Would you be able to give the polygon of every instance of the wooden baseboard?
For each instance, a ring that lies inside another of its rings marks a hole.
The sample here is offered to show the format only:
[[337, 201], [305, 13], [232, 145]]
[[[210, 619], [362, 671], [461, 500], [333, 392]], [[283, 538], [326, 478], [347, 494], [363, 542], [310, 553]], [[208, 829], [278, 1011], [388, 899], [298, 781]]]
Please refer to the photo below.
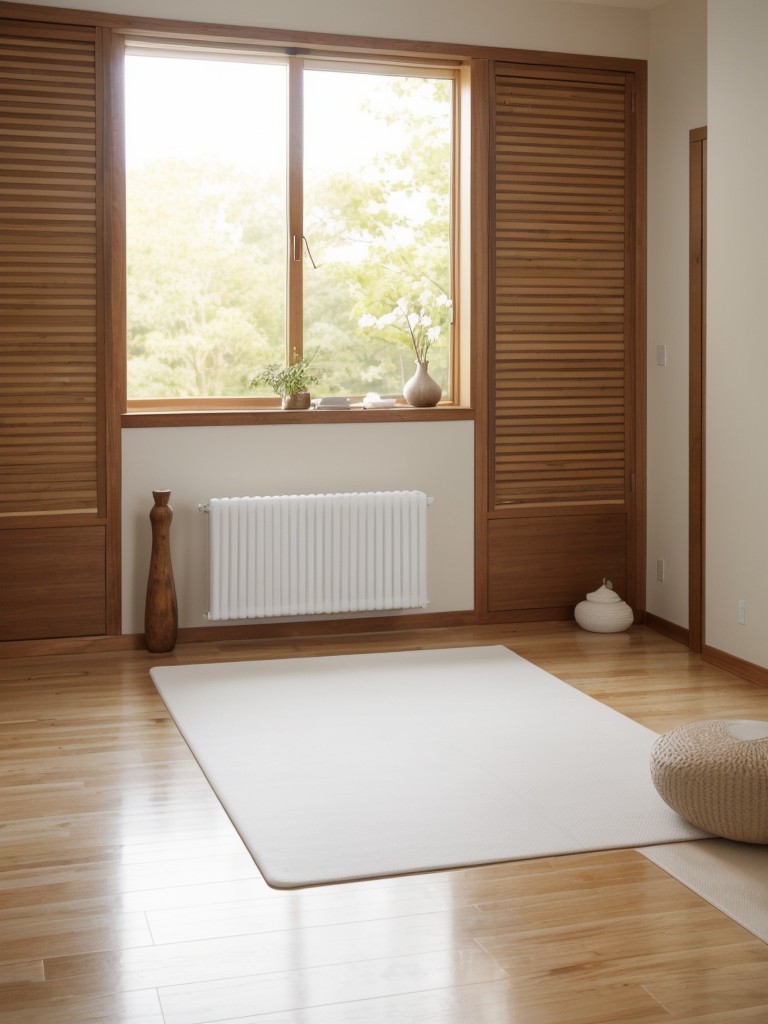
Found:
[[685, 628], [646, 611], [644, 615], [644, 622], [646, 626], [661, 634], [686, 646], [689, 646], [690, 640], [689, 630]]
[[477, 625], [477, 615], [472, 611], [459, 612], [427, 613], [325, 620], [314, 620], [242, 625], [183, 628], [178, 631], [178, 643], [191, 643], [219, 641], [280, 639], [288, 637], [328, 637], [369, 633], [424, 629], [434, 629], [473, 625]]
[[0, 642], [0, 661], [5, 659], [56, 655], [81, 655], [81, 654], [136, 650], [144, 647], [144, 636], [140, 635], [104, 635], [80, 637], [70, 637], [9, 641]]
[[757, 665], [712, 647], [705, 645], [702, 654], [702, 659], [706, 662], [749, 681], [764, 686], [768, 686], [768, 669]]
[[[293, 637], [330, 637], [368, 633], [429, 629], [438, 629], [478, 625], [478, 617], [473, 610], [457, 612], [406, 614], [390, 616], [283, 622], [276, 623], [182, 628], [178, 630], [177, 643], [192, 643], [263, 640]], [[116, 636], [95, 636], [0, 642], [0, 660], [14, 658], [54, 655], [83, 654], [101, 652], [140, 650], [145, 647], [144, 634], [127, 634]]]
[[[341, 619], [182, 628], [178, 632], [177, 643], [244, 642], [295, 637], [337, 637], [370, 633], [508, 625], [512, 627], [574, 620], [571, 609], [552, 608], [492, 614], [483, 619], [474, 611], [449, 612]], [[44, 639], [0, 642], [0, 660], [36, 656], [99, 653], [145, 649], [144, 634], [118, 635]], [[689, 631], [649, 613], [641, 613], [636, 620], [662, 634], [687, 646]], [[768, 671], [751, 666], [753, 671], [765, 673], [768, 685]], [[739, 669], [721, 665], [736, 674], [743, 674]]]

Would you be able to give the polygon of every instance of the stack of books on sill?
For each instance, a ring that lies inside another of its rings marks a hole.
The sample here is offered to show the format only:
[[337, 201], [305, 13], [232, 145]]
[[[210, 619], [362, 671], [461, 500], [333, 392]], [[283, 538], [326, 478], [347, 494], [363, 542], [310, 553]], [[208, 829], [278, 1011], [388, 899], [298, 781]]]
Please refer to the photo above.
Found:
[[[320, 398], [313, 401], [312, 405], [314, 409], [336, 411], [343, 409], [358, 408], [360, 404], [353, 405], [347, 397], [328, 396]], [[383, 398], [375, 393], [369, 393], [363, 399], [361, 405], [365, 409], [385, 409], [395, 407], [397, 400], [393, 398]]]

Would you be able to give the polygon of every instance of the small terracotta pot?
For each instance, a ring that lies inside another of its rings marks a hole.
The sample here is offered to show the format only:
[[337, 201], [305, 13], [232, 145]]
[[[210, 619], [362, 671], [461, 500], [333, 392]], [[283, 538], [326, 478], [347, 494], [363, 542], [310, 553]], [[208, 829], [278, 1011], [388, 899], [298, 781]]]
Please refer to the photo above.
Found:
[[282, 409], [294, 411], [297, 410], [309, 410], [311, 402], [311, 396], [310, 392], [300, 392], [293, 394], [282, 397]]

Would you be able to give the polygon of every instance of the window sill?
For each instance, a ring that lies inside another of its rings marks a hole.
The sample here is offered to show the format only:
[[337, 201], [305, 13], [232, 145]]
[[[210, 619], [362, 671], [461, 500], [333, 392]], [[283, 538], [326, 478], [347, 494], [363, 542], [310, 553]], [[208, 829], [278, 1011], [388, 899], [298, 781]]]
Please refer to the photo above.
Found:
[[131, 411], [121, 414], [121, 428], [196, 427], [271, 425], [283, 425], [327, 423], [358, 425], [362, 423], [381, 423], [474, 420], [474, 410], [470, 408], [446, 405], [429, 408], [396, 407], [389, 409], [368, 410], [362, 409], [287, 411], [278, 408], [246, 410], [225, 410], [221, 409], [173, 411]]

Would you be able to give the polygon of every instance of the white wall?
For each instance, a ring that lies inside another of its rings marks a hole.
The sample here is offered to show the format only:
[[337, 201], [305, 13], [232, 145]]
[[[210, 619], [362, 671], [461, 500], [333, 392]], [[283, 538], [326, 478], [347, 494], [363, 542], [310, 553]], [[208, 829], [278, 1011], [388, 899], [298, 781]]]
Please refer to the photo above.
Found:
[[[474, 602], [473, 551], [474, 512], [473, 473], [473, 424], [463, 422], [342, 425], [326, 423], [246, 427], [133, 429], [123, 430], [123, 630], [127, 633], [143, 633], [145, 596], [151, 543], [150, 513], [153, 490], [170, 489], [173, 514], [171, 545], [181, 627], [228, 624], [207, 622], [207, 518], [197, 507], [212, 497], [260, 494], [311, 493], [361, 490], [420, 489], [436, 499], [428, 511], [428, 612], [472, 609]], [[321, 417], [323, 413], [307, 413], [308, 417]]]
[[[198, 626], [206, 609], [202, 517], [196, 510], [197, 503], [217, 494], [359, 487], [416, 487], [427, 490], [437, 498], [431, 512], [430, 611], [467, 609], [473, 606], [473, 507], [474, 469], [471, 423], [367, 425], [363, 428], [331, 425], [200, 429], [124, 429], [123, 631], [129, 633], [142, 632], [149, 543], [148, 517], [152, 489], [172, 489], [174, 566], [182, 626]], [[648, 52], [648, 12], [640, 10], [544, 0], [390, 0], [386, 5], [358, 0], [284, 0], [280, 4], [259, 0], [145, 0], [39, 0], [48, 5], [138, 15], [301, 30], [606, 55], [645, 60]]]
[[[768, 140], [764, 125], [765, 98], [768, 94], [768, 3], [764, 0], [707, 0], [707, 61], [701, 52], [705, 20], [702, 0], [672, 0], [654, 11], [532, 0], [443, 0], [393, 0], [385, 6], [354, 0], [285, 0], [279, 6], [265, 0], [219, 0], [214, 9], [208, 0], [80, 0], [84, 9], [172, 18], [259, 26], [650, 58], [649, 195], [649, 454], [648, 609], [672, 622], [687, 625], [687, 131], [709, 123], [706, 643], [768, 668], [768, 560], [766, 443], [768, 432], [766, 313], [768, 190], [765, 186]], [[238, 479], [239, 465], [253, 464], [253, 474], [273, 491], [290, 461], [330, 480], [339, 478], [339, 461], [355, 451], [354, 474], [370, 463], [359, 444], [357, 428], [326, 426], [319, 429], [279, 427], [214, 430], [125, 430], [125, 631], [140, 631], [147, 541], [142, 519], [148, 514], [151, 488], [171, 486], [177, 511], [174, 527], [183, 622], [196, 624], [200, 592], [199, 567], [185, 567], [198, 557], [200, 520], [186, 508]], [[382, 425], [371, 448], [388, 477], [400, 465], [434, 485], [438, 508], [459, 510], [448, 540], [445, 523], [439, 523], [433, 569], [435, 607], [466, 607], [471, 543], [467, 501], [474, 483], [470, 424], [428, 424], [429, 450], [449, 456], [449, 471], [433, 479], [421, 425]], [[667, 344], [669, 363], [664, 370], [655, 365], [656, 344]], [[667, 561], [667, 583], [655, 584], [655, 559]], [[460, 580], [438, 568], [458, 558]], [[747, 625], [737, 624], [738, 600], [747, 601]], [[69, 0], [40, 0], [52, 6], [74, 6]], [[271, 469], [261, 477], [265, 452]], [[708, 99], [701, 99], [705, 75]]]
[[[766, 297], [768, 290], [768, 135], [764, 110], [768, 93], [768, 4], [763, 0], [709, 0], [708, 256], [707, 407], [706, 644], [768, 668], [768, 324]], [[738, 625], [738, 600], [747, 601], [746, 625]]]
[[[689, 130], [706, 125], [706, 77], [707, 71], [706, 0], [672, 0], [650, 13], [648, 170], [648, 447], [647, 610], [669, 622], [688, 627], [688, 352]], [[666, 346], [666, 367], [657, 366], [657, 345]], [[665, 561], [664, 583], [656, 580], [656, 559]]]
[[406, 39], [598, 54], [644, 59], [647, 55], [648, 12], [552, 0], [472, 0], [387, 0], [386, 4], [363, 0], [282, 0], [281, 4], [266, 0], [191, 0], [29, 0], [37, 4], [56, 7], [71, 7], [100, 12], [258, 27]]
[[[199, 429], [124, 430], [123, 630], [128, 633], [142, 632], [149, 544], [148, 516], [152, 489], [167, 487], [172, 490], [174, 567], [182, 626], [200, 626], [207, 607], [204, 561], [204, 518], [195, 510], [198, 503], [218, 494], [303, 492], [314, 490], [411, 487], [425, 490], [436, 498], [429, 515], [431, 544], [429, 578], [430, 612], [471, 609], [474, 605], [473, 556], [474, 455], [471, 423], [369, 425], [362, 428], [332, 425]], [[500, 4], [495, 0], [481, 0], [474, 4], [396, 0], [385, 7], [346, 0], [318, 4], [312, 0], [293, 0], [279, 5], [249, 0], [218, 0], [215, 20], [249, 25], [593, 53], [644, 59], [647, 49], [647, 13], [637, 11], [523, 0]], [[212, 18], [208, 0], [93, 0], [92, 9], [204, 20]]]

